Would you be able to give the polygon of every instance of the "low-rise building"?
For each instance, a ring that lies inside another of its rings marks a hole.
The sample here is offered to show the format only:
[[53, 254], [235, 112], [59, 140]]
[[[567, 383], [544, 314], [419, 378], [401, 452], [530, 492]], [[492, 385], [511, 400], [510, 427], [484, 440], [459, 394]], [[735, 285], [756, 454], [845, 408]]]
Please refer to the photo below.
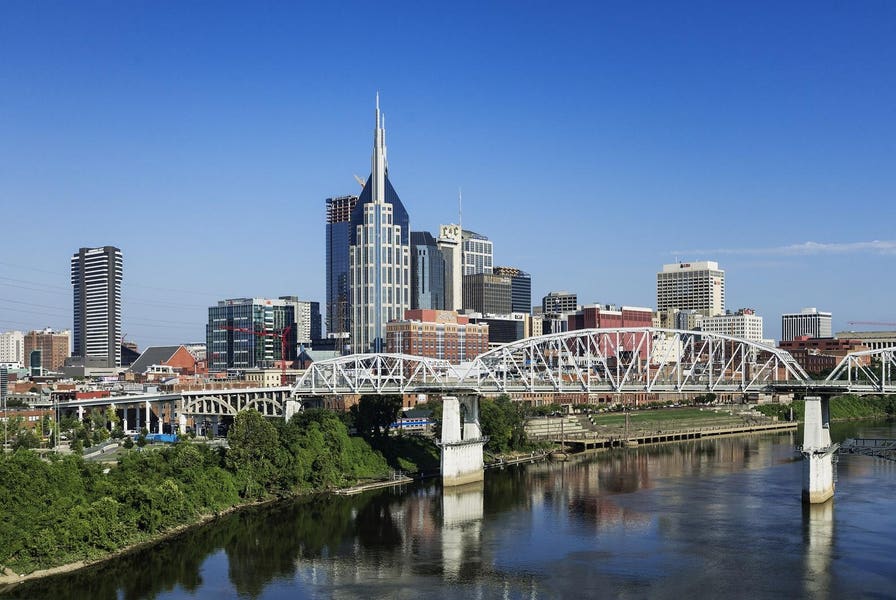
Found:
[[[129, 371], [137, 375], [145, 375], [151, 373], [159, 374], [164, 373], [175, 373], [189, 375], [195, 375], [198, 371], [197, 366], [198, 362], [195, 356], [182, 345], [176, 346], [151, 346], [145, 349], [138, 359], [130, 366]], [[153, 369], [153, 367], [168, 367], [164, 370]]]
[[399, 353], [443, 359], [456, 363], [470, 360], [488, 349], [489, 335], [489, 325], [471, 323], [469, 317], [452, 312], [427, 309], [414, 309], [405, 311], [405, 318], [401, 320], [393, 320], [386, 325], [386, 347], [388, 353]]
[[[637, 307], [594, 304], [581, 307], [575, 312], [567, 315], [568, 331], [587, 329], [650, 328], [653, 324], [653, 309]], [[625, 360], [642, 359], [646, 358], [652, 342], [652, 338], [649, 332], [622, 333], [617, 340], [603, 337], [602, 346], [598, 350], [608, 356], [618, 357]]]
[[[860, 339], [812, 338], [807, 336], [800, 336], [793, 340], [783, 340], [778, 344], [780, 348], [790, 353], [806, 372], [812, 375], [828, 372], [835, 368], [847, 354], [868, 349]], [[862, 364], [870, 364], [872, 357], [866, 356], [859, 359]]]
[[835, 338], [839, 339], [859, 340], [867, 349], [873, 350], [877, 350], [896, 347], [896, 331], [881, 331], [859, 332], [847, 331], [849, 332], [837, 332]]

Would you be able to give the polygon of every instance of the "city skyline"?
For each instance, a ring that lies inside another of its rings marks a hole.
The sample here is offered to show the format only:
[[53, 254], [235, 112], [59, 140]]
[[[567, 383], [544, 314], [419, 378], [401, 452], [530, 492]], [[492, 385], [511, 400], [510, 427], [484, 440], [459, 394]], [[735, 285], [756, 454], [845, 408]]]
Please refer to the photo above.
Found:
[[276, 7], [252, 12], [224, 3], [210, 23], [201, 7], [81, 5], [77, 7], [6, 3], [0, 7], [0, 77], [8, 91], [0, 115], [0, 186], [7, 245], [0, 259], [0, 331], [72, 327], [68, 258], [73, 248], [115, 245], [128, 257], [128, 275], [122, 284], [122, 332], [143, 346], [203, 340], [207, 308], [220, 298], [295, 296], [325, 303], [324, 199], [360, 192], [353, 178], [369, 164], [369, 100], [378, 89], [386, 100], [393, 164], [414, 230], [436, 233], [440, 224], [458, 222], [457, 189], [463, 188], [463, 227], [487, 236], [494, 244], [495, 264], [511, 264], [531, 273], [534, 299], [558, 289], [576, 292], [580, 301], [655, 307], [655, 273], [664, 263], [715, 260], [726, 273], [726, 307], [752, 307], [765, 319], [766, 336], [779, 338], [780, 315], [811, 306], [833, 313], [833, 330], [849, 329], [846, 321], [896, 321], [887, 300], [895, 285], [884, 277], [896, 263], [896, 240], [887, 216], [896, 183], [893, 55], [892, 6], [844, 7], [805, 5], [678, 9], [657, 3], [634, 8], [569, 5], [545, 21], [536, 6], [480, 7], [416, 8], [404, 16], [408, 39], [387, 35], [377, 61], [387, 66], [365, 72], [369, 50], [323, 43], [328, 30], [359, 36], [372, 25], [398, 32], [390, 18], [360, 4], [352, 9]]

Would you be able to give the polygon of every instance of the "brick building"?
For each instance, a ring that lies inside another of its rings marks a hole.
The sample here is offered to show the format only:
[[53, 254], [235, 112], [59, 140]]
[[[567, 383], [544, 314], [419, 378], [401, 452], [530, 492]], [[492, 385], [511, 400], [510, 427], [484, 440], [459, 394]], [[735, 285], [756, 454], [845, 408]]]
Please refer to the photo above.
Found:
[[[597, 304], [583, 306], [576, 311], [567, 315], [568, 331], [587, 329], [629, 328], [652, 327], [653, 323], [653, 311], [648, 308], [622, 306], [618, 308], [612, 305], [604, 305]], [[608, 339], [599, 350], [609, 356], [615, 356], [621, 350], [628, 354], [627, 358], [632, 358], [631, 353], [638, 349], [638, 358], [645, 359], [650, 346], [651, 341], [649, 333], [636, 332], [620, 334], [618, 347], [615, 339]]]
[[48, 328], [40, 331], [31, 331], [24, 335], [24, 354], [27, 362], [32, 351], [37, 350], [41, 351], [41, 367], [44, 372], [56, 372], [61, 370], [66, 360], [70, 355], [70, 332], [66, 330], [60, 333]]
[[[779, 344], [779, 348], [788, 351], [807, 373], [816, 374], [828, 372], [835, 368], [840, 361], [849, 353], [859, 351], [868, 350], [867, 346], [857, 339], [815, 338], [807, 336], [799, 336], [792, 340], [782, 340]], [[871, 361], [871, 357], [867, 356], [861, 358], [867, 366]]]
[[453, 312], [425, 309], [406, 310], [404, 320], [393, 320], [386, 325], [386, 347], [388, 353], [399, 353], [443, 359], [455, 363], [470, 360], [488, 349], [489, 334], [488, 324], [471, 324], [468, 317]]

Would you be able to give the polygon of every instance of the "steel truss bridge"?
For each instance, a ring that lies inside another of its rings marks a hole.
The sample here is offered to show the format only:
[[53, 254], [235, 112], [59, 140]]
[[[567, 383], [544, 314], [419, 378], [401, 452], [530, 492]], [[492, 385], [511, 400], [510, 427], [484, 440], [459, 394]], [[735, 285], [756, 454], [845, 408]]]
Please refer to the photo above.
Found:
[[297, 381], [291, 392], [296, 396], [446, 392], [490, 395], [504, 393], [760, 393], [798, 391], [825, 395], [847, 393], [896, 393], [896, 348], [857, 352], [845, 356], [826, 380], [813, 380], [787, 351], [759, 343], [722, 334], [661, 328], [618, 328], [614, 329], [588, 329], [528, 338], [490, 350], [465, 365], [454, 365], [445, 360], [400, 354], [359, 354], [314, 362]]

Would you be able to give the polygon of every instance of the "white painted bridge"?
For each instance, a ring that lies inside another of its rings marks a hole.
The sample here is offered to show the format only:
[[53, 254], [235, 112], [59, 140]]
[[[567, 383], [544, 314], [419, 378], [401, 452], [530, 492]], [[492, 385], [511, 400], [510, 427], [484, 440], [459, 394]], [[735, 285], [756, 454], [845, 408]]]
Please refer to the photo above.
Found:
[[896, 393], [896, 383], [893, 378], [896, 348], [852, 353], [846, 356], [826, 380], [812, 379], [787, 351], [759, 343], [721, 334], [658, 328], [622, 328], [614, 329], [588, 329], [529, 338], [496, 348], [463, 365], [454, 365], [445, 360], [400, 354], [366, 354], [345, 356], [313, 363], [293, 386], [293, 396], [444, 392], [463, 392], [488, 395], [502, 393], [751, 393], [795, 390], [816, 393]]

